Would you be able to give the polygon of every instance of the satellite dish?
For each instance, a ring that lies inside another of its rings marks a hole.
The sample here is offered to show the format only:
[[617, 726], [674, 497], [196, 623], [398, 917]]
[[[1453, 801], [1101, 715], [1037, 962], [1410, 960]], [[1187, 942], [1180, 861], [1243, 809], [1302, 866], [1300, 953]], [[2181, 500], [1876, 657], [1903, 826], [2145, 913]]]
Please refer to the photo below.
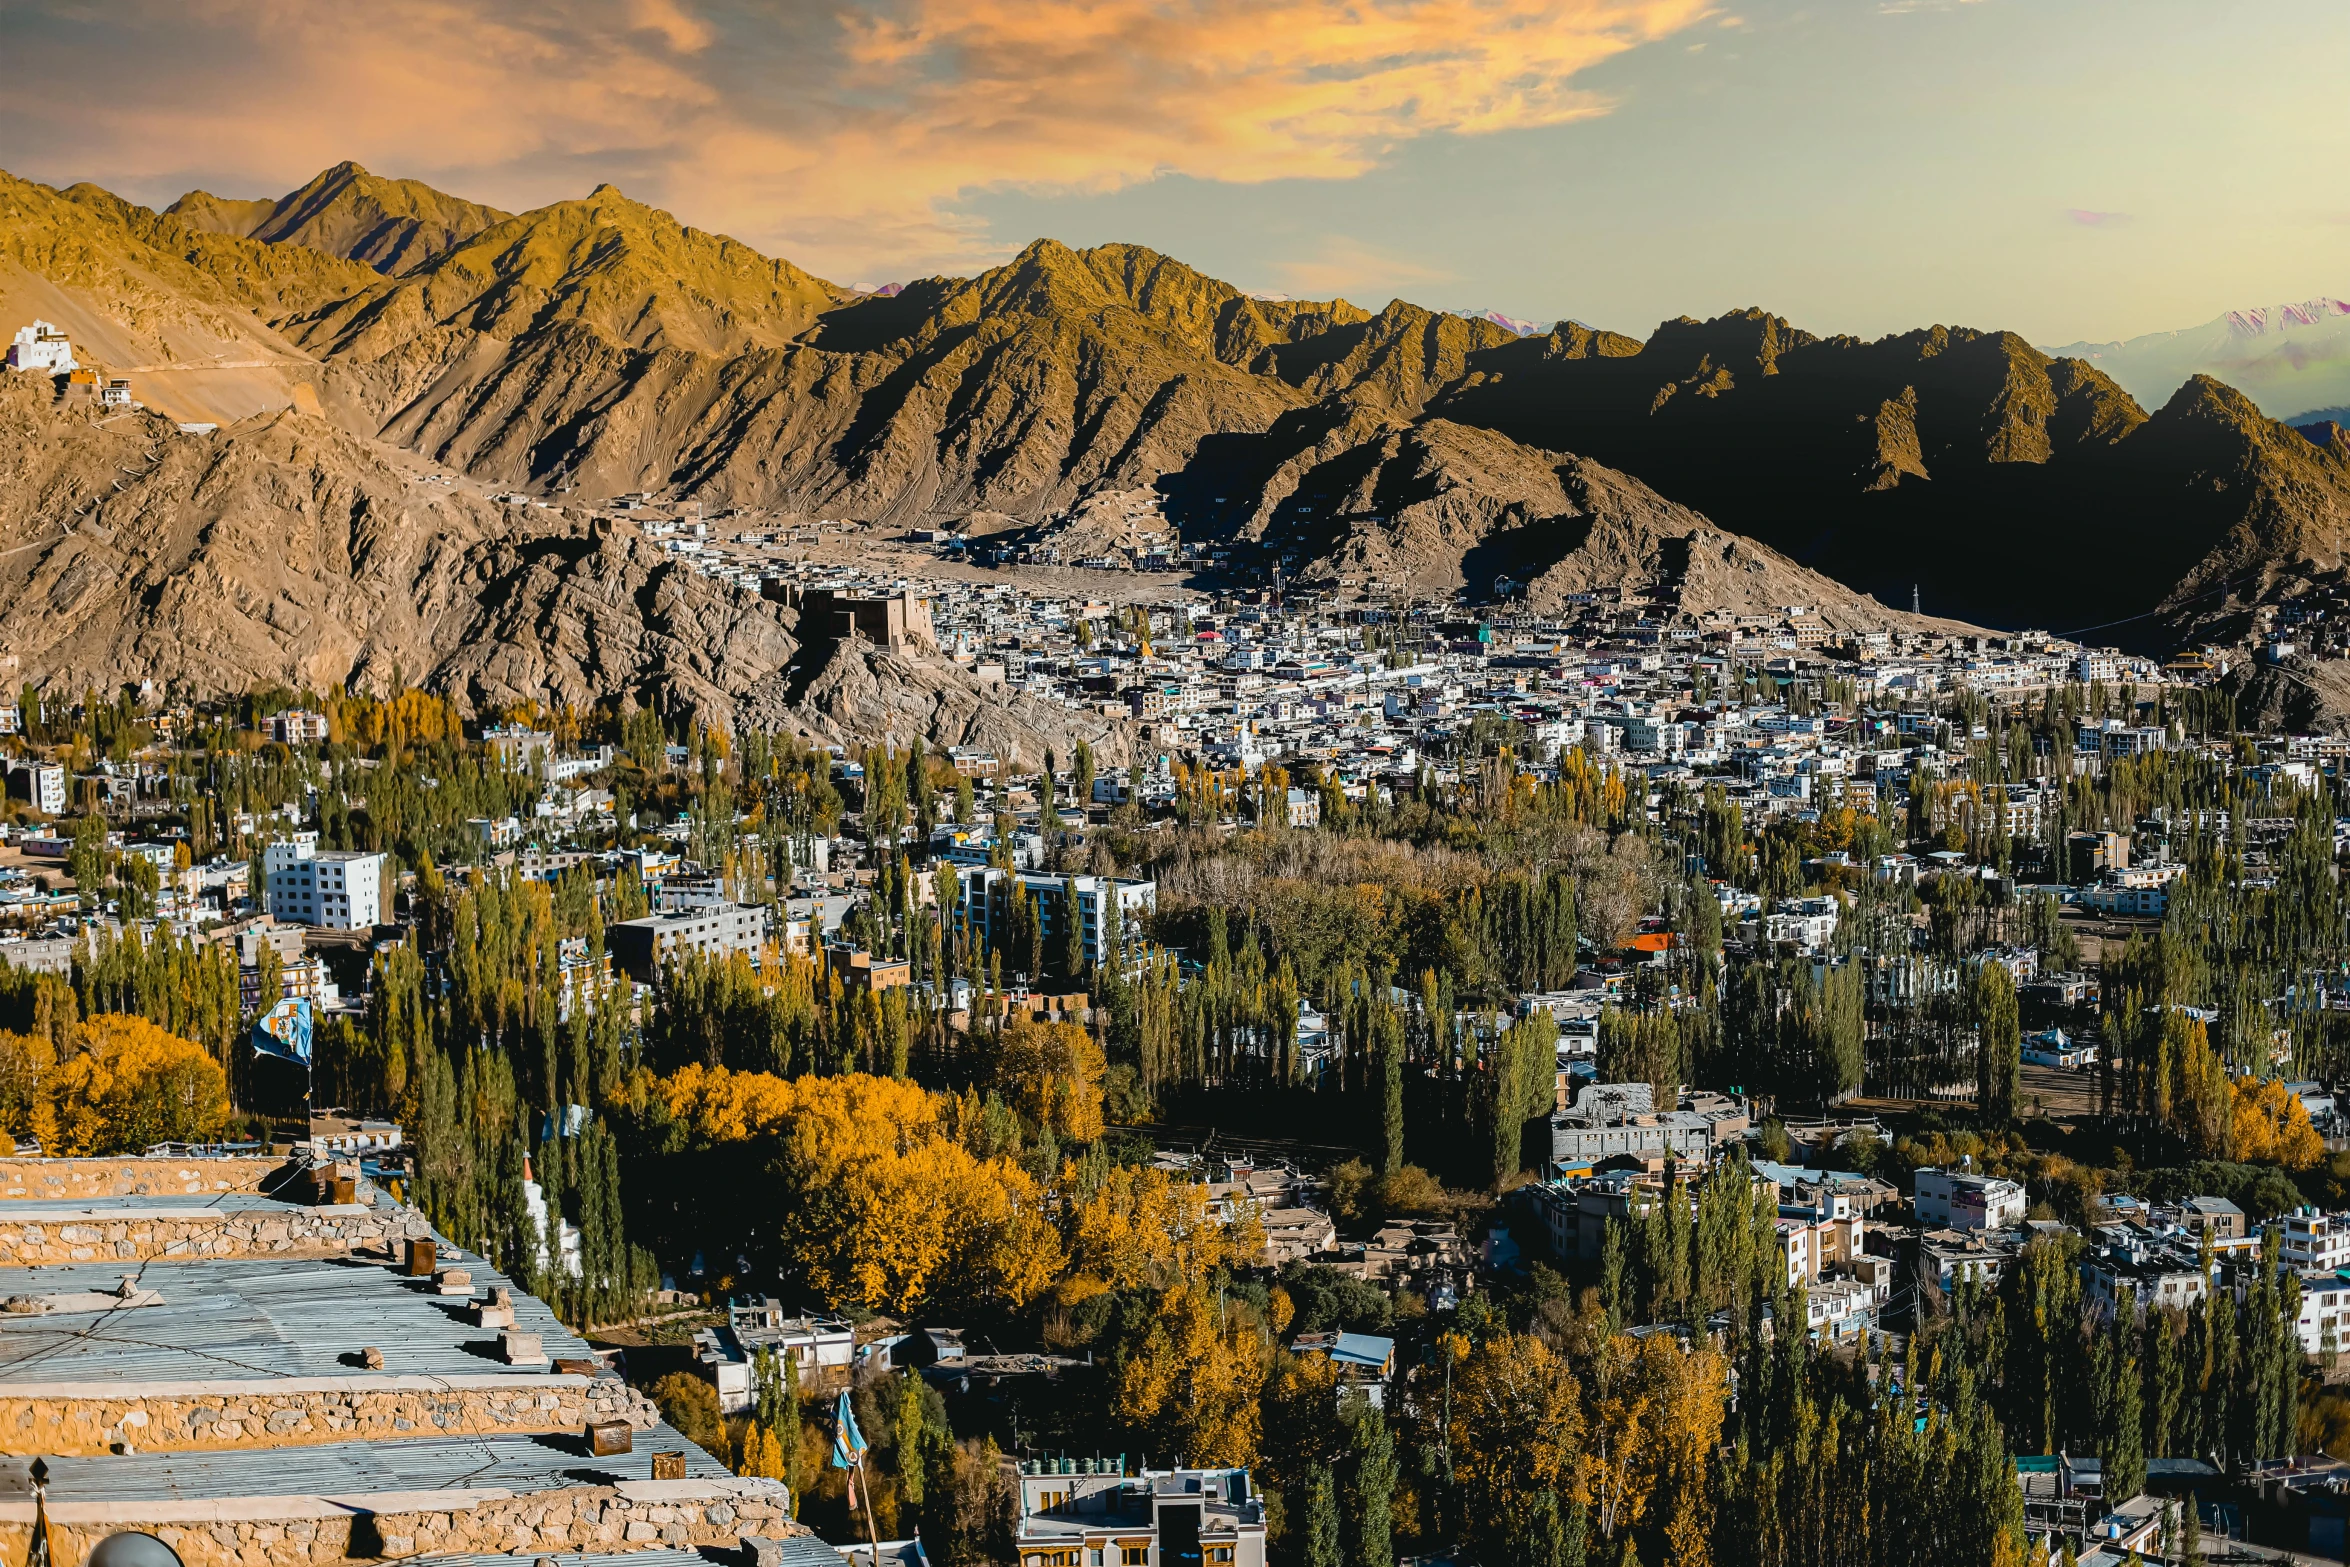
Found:
[[173, 1549], [155, 1536], [141, 1532], [125, 1532], [113, 1535], [100, 1542], [86, 1559], [85, 1567], [184, 1567], [183, 1561]]

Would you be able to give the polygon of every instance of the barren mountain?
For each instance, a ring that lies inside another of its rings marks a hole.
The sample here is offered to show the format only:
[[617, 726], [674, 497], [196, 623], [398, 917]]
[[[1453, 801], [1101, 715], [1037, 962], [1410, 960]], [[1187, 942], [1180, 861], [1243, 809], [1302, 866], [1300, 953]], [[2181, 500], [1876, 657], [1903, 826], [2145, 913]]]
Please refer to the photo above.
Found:
[[1665, 495], [1836, 578], [1896, 602], [1918, 584], [1928, 608], [1994, 624], [2035, 624], [2062, 631], [2098, 624], [2122, 641], [2158, 645], [2188, 632], [2186, 597], [2223, 579], [2331, 565], [2350, 541], [2350, 496], [2335, 462], [2225, 387], [2197, 377], [2152, 417], [2095, 367], [2044, 355], [2013, 335], [1938, 328], [1870, 342], [1812, 336], [1752, 310], [1708, 322], [1669, 321], [1633, 353], [1530, 339], [1476, 357], [1471, 370], [1431, 411], [1533, 443], [1579, 452], [1644, 479]]
[[111, 415], [55, 403], [45, 378], [7, 377], [0, 395], [0, 637], [32, 672], [72, 690], [138, 676], [196, 691], [237, 690], [259, 679], [310, 687], [424, 678], [486, 706], [553, 692], [577, 702], [635, 687], [715, 708], [786, 666], [797, 646], [786, 611], [686, 572], [629, 530], [556, 511], [500, 507], [319, 419], [287, 411], [192, 435], [147, 412]]
[[300, 188], [274, 201], [225, 199], [193, 190], [165, 210], [199, 230], [316, 250], [364, 264], [380, 273], [396, 275], [419, 268], [511, 216], [497, 209], [453, 197], [417, 181], [384, 179], [347, 160], [319, 174]]
[[535, 698], [586, 705], [626, 692], [650, 703], [721, 717], [746, 709], [828, 741], [877, 734], [989, 745], [1008, 755], [1083, 738], [1118, 748], [1112, 725], [983, 685], [964, 669], [932, 658], [917, 665], [869, 647], [799, 641], [796, 611], [692, 571], [622, 523], [556, 508], [502, 505], [427, 465], [291, 409], [195, 435], [150, 412], [111, 413], [60, 401], [45, 378], [6, 376], [0, 384], [0, 638], [39, 682], [74, 691], [137, 677], [194, 692], [234, 691], [265, 681], [309, 688], [427, 683], [480, 712]]
[[[136, 506], [137, 548], [78, 532], [10, 559], [26, 593], [107, 606], [104, 633], [49, 633], [58, 675], [93, 679], [155, 657], [209, 681], [337, 668], [379, 679], [391, 660], [474, 693], [666, 688], [705, 701], [780, 703], [847, 732], [861, 723], [993, 736], [1000, 704], [958, 673], [792, 646], [787, 612], [743, 604], [563, 512], [488, 506], [480, 487], [658, 492], [707, 502], [996, 531], [1058, 519], [1073, 540], [1158, 508], [1189, 537], [1229, 542], [1238, 561], [1421, 591], [1644, 592], [1690, 614], [1816, 604], [1832, 622], [1882, 620], [1918, 586], [1930, 609], [1997, 624], [2098, 625], [2141, 645], [2242, 629], [2253, 607], [2339, 568], [2350, 523], [2343, 439], [2291, 433], [2215, 382], [2193, 380], [2151, 416], [2095, 366], [2042, 353], [2010, 334], [1939, 327], [1873, 341], [1816, 337], [1760, 310], [1665, 323], [1644, 341], [1564, 322], [1547, 335], [1421, 307], [1257, 299], [1145, 248], [1038, 243], [991, 271], [859, 295], [629, 199], [610, 187], [514, 217], [343, 164], [267, 207], [192, 193], [161, 215], [85, 186], [62, 192], [0, 176], [0, 308], [57, 321], [156, 408], [229, 425], [215, 438], [152, 435], [159, 468], [127, 463], [75, 496], [102, 526]], [[298, 547], [275, 559], [213, 556], [281, 512]], [[117, 547], [136, 592], [73, 562]], [[417, 456], [466, 478], [455, 490], [408, 485]], [[93, 464], [99, 435], [63, 431]], [[322, 417], [243, 419], [294, 407]]]
[[1525, 447], [1491, 432], [1432, 418], [1353, 450], [1327, 476], [1328, 514], [1298, 533], [1318, 532], [1328, 548], [1307, 570], [1392, 584], [1418, 594], [1448, 594], [1456, 589], [1522, 595], [1538, 609], [1557, 610], [1573, 595], [1624, 595], [1694, 619], [1713, 614], [1770, 616], [1802, 604], [1837, 629], [1879, 627], [1911, 619], [1666, 500], [1638, 481], [1584, 458]]

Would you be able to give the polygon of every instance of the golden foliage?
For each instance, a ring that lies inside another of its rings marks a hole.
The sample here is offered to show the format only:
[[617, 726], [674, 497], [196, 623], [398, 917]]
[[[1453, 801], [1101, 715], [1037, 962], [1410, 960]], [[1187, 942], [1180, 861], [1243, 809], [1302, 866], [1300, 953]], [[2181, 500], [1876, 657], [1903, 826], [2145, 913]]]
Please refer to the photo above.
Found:
[[1035, 1180], [1008, 1159], [981, 1160], [944, 1133], [940, 1098], [907, 1081], [861, 1074], [790, 1079], [691, 1065], [643, 1087], [675, 1121], [708, 1144], [773, 1138], [786, 1188], [777, 1202], [788, 1260], [818, 1295], [875, 1309], [908, 1310], [936, 1301], [997, 1301], [1021, 1307], [1042, 1292], [1062, 1270], [1061, 1245]]
[[1672, 1505], [1672, 1521], [1684, 1525], [1674, 1543], [1678, 1561], [1702, 1561], [1707, 1531], [1705, 1469], [1719, 1436], [1727, 1393], [1727, 1371], [1719, 1353], [1711, 1348], [1685, 1349], [1674, 1336], [1658, 1334], [1642, 1339], [1620, 1334], [1601, 1344], [1592, 1368], [1590, 1439], [1582, 1460], [1583, 1480], [1599, 1529], [1610, 1537], [1639, 1524], [1660, 1491]]
[[1198, 1280], [1187, 1279], [1161, 1295], [1150, 1328], [1118, 1369], [1114, 1412], [1121, 1422], [1152, 1433], [1153, 1441], [1176, 1453], [1186, 1465], [1252, 1464], [1259, 1448], [1262, 1396], [1270, 1355], [1256, 1313], [1240, 1302], [1226, 1299]]
[[1035, 1124], [1049, 1127], [1064, 1141], [1090, 1142], [1099, 1138], [1103, 1129], [1102, 1082], [1107, 1067], [1100, 1045], [1084, 1027], [1070, 1022], [1040, 1022], [1021, 1014], [1004, 1029], [996, 1042], [994, 1068], [997, 1085], [1005, 1100]]
[[2303, 1102], [2278, 1079], [2260, 1080], [2247, 1075], [2235, 1082], [2230, 1121], [2232, 1158], [2246, 1162], [2272, 1162], [2294, 1170], [2309, 1169], [2327, 1156], [2322, 1138], [2314, 1130]]
[[46, 1151], [56, 1144], [54, 1106], [48, 1097], [49, 1079], [57, 1054], [48, 1037], [0, 1031], [0, 1129], [15, 1137], [35, 1136]]
[[[1516, 1511], [1540, 1491], [1553, 1490], [1564, 1498], [1582, 1496], [1585, 1476], [1577, 1466], [1584, 1426], [1580, 1387], [1568, 1363], [1540, 1338], [1498, 1334], [1468, 1355], [1458, 1378], [1454, 1399], [1454, 1445], [1459, 1476], [1480, 1507]], [[1458, 1340], [1445, 1348], [1457, 1357], [1467, 1346]]]
[[1110, 1171], [1092, 1195], [1078, 1204], [1071, 1223], [1071, 1248], [1076, 1269], [1118, 1290], [1201, 1278], [1220, 1265], [1249, 1266], [1260, 1261], [1264, 1244], [1262, 1226], [1251, 1206], [1243, 1209], [1226, 1224], [1209, 1210], [1205, 1187], [1175, 1180], [1165, 1171], [1122, 1167]]
[[70, 1156], [137, 1150], [162, 1141], [198, 1141], [216, 1136], [228, 1119], [226, 1072], [202, 1046], [164, 1031], [144, 1018], [125, 1014], [102, 1014], [86, 1020], [80, 1032], [81, 1052], [68, 1057], [46, 1081], [44, 1095], [55, 1109], [57, 1145], [44, 1151]]

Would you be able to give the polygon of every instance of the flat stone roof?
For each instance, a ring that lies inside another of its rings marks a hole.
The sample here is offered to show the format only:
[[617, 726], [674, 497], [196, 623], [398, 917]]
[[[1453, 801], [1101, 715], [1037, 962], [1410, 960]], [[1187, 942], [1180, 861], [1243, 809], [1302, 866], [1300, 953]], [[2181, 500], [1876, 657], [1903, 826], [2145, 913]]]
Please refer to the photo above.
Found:
[[[497, 1355], [499, 1329], [475, 1327], [460, 1315], [466, 1299], [435, 1294], [428, 1279], [412, 1279], [379, 1262], [329, 1256], [26, 1266], [0, 1270], [0, 1294], [53, 1295], [115, 1291], [126, 1274], [135, 1274], [140, 1290], [162, 1296], [158, 1305], [23, 1315], [0, 1313], [0, 1396], [70, 1396], [69, 1383], [124, 1395], [133, 1384], [230, 1385], [247, 1389], [287, 1379], [329, 1379], [359, 1383], [415, 1377], [548, 1376], [547, 1367], [508, 1367]], [[549, 1358], [594, 1358], [586, 1342], [561, 1324], [547, 1306], [477, 1258], [443, 1249], [443, 1265], [470, 1270], [476, 1296], [503, 1285], [513, 1300], [516, 1331], [538, 1333]], [[358, 1363], [359, 1352], [372, 1346], [383, 1352], [384, 1370], [371, 1373]]]
[[[643, 1500], [709, 1494], [708, 1482], [733, 1480], [720, 1463], [664, 1424], [635, 1434], [632, 1453], [592, 1458], [583, 1437], [573, 1434], [356, 1441], [296, 1448], [49, 1458], [48, 1503], [54, 1515], [75, 1504], [108, 1504], [124, 1517], [155, 1518], [161, 1504], [182, 1504], [191, 1520], [205, 1515], [204, 1503], [236, 1499], [240, 1508], [231, 1517], [302, 1516], [326, 1500], [372, 1498], [372, 1511], [390, 1511], [387, 1498], [419, 1498], [401, 1510], [461, 1507], [472, 1501], [584, 1486], [617, 1486]], [[0, 1519], [31, 1512], [30, 1458], [0, 1458]], [[650, 1480], [654, 1452], [683, 1452], [687, 1476], [683, 1482]]]

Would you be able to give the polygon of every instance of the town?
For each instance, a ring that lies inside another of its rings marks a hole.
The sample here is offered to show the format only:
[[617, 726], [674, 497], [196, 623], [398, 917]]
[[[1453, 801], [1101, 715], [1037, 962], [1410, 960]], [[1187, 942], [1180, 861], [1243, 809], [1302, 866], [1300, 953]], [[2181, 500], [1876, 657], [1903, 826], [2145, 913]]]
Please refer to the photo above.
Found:
[[[503, 1370], [432, 1417], [444, 1430], [520, 1432], [498, 1408], [518, 1376], [598, 1455], [653, 1449], [642, 1491], [497, 1458], [535, 1512], [484, 1499], [421, 1521], [384, 1499], [364, 1531], [320, 1513], [194, 1530], [162, 1482], [123, 1470], [127, 1512], [205, 1562], [303, 1539], [331, 1560], [448, 1549], [678, 1547], [1051, 1567], [1223, 1563], [1704, 1561], [1695, 1540], [1726, 1562], [2266, 1560], [2341, 1553], [2350, 1448], [2350, 1142], [2333, 1098], [2350, 1017], [2344, 741], [2235, 728], [2223, 648], [2158, 662], [2038, 633], [1832, 629], [1802, 604], [1769, 616], [1683, 616], [1645, 586], [1553, 609], [1217, 568], [1143, 511], [1123, 555], [909, 536], [877, 567], [868, 524], [714, 514], [636, 494], [577, 504], [822, 634], [940, 665], [1086, 721], [1099, 743], [838, 747], [692, 710], [537, 703], [477, 716], [428, 691], [50, 692], [31, 679], [0, 711], [9, 793], [0, 851], [0, 1052], [27, 1220], [5, 1264], [95, 1270], [108, 1206], [170, 1188], [110, 1257], [166, 1258], [178, 1226], [230, 1223], [198, 1288], [258, 1300], [261, 1225], [291, 1226], [295, 1256], [369, 1258], [497, 1328]], [[370, 1270], [316, 1278], [361, 1373], [427, 1371], [461, 1350]], [[90, 1454], [211, 1449], [193, 1414], [93, 1413]], [[358, 1444], [336, 1413], [293, 1380], [268, 1437]]]

